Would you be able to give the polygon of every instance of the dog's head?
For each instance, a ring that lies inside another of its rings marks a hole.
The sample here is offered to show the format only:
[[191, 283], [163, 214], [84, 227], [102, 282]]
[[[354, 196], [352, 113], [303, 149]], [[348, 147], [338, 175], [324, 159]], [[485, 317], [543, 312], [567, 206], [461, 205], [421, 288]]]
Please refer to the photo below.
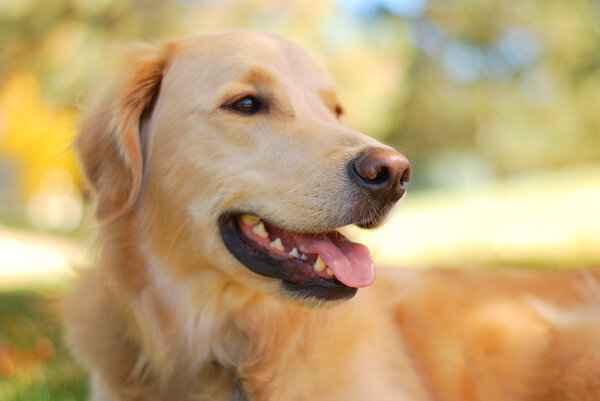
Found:
[[97, 218], [106, 225], [135, 226], [166, 266], [188, 266], [178, 273], [191, 276], [199, 269], [217, 269], [247, 285], [281, 297], [327, 301], [351, 298], [359, 287], [369, 286], [374, 280], [374, 267], [368, 249], [345, 238], [336, 228], [353, 224], [367, 228], [379, 225], [403, 193], [411, 174], [405, 157], [369, 137], [344, 127], [339, 120], [342, 110], [328, 77], [298, 46], [276, 37], [247, 31], [232, 31], [180, 39], [156, 47], [143, 45], [134, 52], [122, 77], [115, 82], [85, 118], [77, 144], [87, 176], [98, 194]]

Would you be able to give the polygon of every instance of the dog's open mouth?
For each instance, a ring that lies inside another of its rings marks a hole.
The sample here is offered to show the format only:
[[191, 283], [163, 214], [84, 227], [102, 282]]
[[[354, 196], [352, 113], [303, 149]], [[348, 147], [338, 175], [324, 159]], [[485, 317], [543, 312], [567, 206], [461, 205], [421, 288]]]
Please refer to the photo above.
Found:
[[309, 296], [329, 300], [348, 298], [354, 295], [357, 288], [369, 286], [373, 283], [375, 276], [375, 269], [369, 250], [363, 245], [351, 241], [335, 230], [324, 233], [304, 233], [289, 231], [276, 226], [254, 215], [228, 213], [221, 216], [220, 222], [222, 237], [228, 249], [241, 263], [254, 272], [264, 276], [281, 279], [287, 289], [298, 293], [303, 296]]

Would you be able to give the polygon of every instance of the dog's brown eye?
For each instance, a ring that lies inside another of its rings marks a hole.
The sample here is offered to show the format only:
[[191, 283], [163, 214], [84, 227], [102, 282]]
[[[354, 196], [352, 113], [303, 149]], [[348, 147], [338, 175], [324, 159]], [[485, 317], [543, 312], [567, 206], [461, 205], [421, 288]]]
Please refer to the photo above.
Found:
[[344, 114], [344, 110], [342, 106], [340, 105], [336, 105], [334, 110], [336, 117], [340, 118], [339, 117]]
[[228, 107], [238, 112], [246, 114], [255, 114], [259, 111], [261, 106], [259, 101], [255, 97], [251, 96], [247, 96], [234, 102]]

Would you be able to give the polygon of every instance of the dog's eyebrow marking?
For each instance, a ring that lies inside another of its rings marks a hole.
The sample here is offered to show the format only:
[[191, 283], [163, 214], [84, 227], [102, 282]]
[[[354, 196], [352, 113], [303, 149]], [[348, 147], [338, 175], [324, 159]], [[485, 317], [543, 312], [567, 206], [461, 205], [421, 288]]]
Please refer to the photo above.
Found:
[[271, 73], [266, 70], [262, 68], [253, 68], [248, 71], [242, 76], [241, 81], [248, 84], [256, 86], [264, 86], [273, 85], [275, 81], [274, 77]]
[[344, 112], [344, 110], [340, 103], [334, 90], [330, 88], [325, 88], [327, 89], [322, 89], [318, 91], [319, 95], [323, 100], [327, 107], [335, 113], [337, 117], [341, 116]]

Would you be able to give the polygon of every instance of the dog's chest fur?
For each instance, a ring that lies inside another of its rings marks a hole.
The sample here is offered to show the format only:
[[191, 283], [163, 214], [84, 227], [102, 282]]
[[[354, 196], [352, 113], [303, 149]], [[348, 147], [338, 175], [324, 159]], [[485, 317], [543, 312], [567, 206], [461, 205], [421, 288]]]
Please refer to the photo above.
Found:
[[[325, 309], [309, 309], [282, 302], [275, 302], [270, 298], [247, 289], [224, 277], [222, 273], [207, 270], [194, 281], [181, 282], [168, 274], [168, 270], [156, 260], [147, 263], [151, 285], [138, 298], [135, 314], [142, 315], [152, 329], [144, 332], [141, 342], [149, 344], [148, 350], [161, 350], [150, 354], [142, 351], [139, 364], [150, 364], [161, 369], [159, 377], [180, 377], [184, 371], [193, 387], [197, 385], [194, 375], [221, 376], [225, 387], [231, 388], [237, 379], [250, 400], [302, 400], [311, 394], [321, 394], [326, 400], [366, 400], [373, 394], [381, 394], [382, 400], [414, 400], [425, 399], [416, 385], [418, 380], [402, 346], [398, 331], [382, 313], [362, 306], [363, 293], [348, 303]], [[225, 391], [224, 399], [229, 399], [229, 391]], [[203, 388], [192, 391], [204, 392]], [[161, 298], [152, 299], [160, 294]]]

